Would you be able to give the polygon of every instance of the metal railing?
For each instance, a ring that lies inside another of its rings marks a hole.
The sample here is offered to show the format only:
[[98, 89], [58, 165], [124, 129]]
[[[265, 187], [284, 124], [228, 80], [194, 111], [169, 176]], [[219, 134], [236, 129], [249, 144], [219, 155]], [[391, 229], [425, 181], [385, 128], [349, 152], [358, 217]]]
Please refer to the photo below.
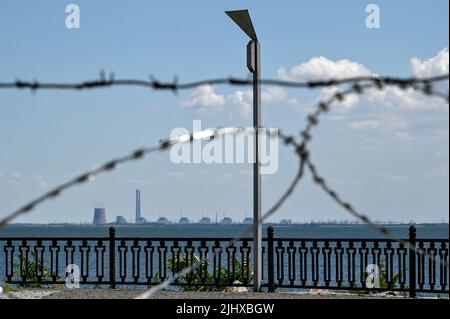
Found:
[[[172, 277], [184, 268], [194, 265], [194, 270], [174, 281], [172, 285], [190, 289], [221, 289], [227, 286], [251, 286], [253, 277], [252, 254], [252, 238], [244, 238], [227, 247], [230, 238], [150, 238], [116, 237], [116, 228], [110, 227], [108, 237], [83, 237], [77, 238], [57, 237], [0, 238], [0, 279], [9, 284], [32, 286], [65, 284], [69, 273], [67, 266], [76, 265], [79, 270], [79, 285], [105, 285], [111, 288], [119, 286], [152, 286]], [[280, 289], [329, 289], [363, 291], [400, 291], [413, 297], [418, 293], [449, 293], [449, 239], [436, 239], [416, 238], [416, 228], [410, 226], [409, 237], [403, 240], [415, 245], [419, 252], [411, 253], [402, 242], [383, 238], [276, 238], [272, 227], [267, 228], [267, 237], [263, 239], [263, 286], [270, 292]], [[369, 265], [378, 272], [379, 285], [366, 286], [371, 274], [367, 269]], [[208, 261], [198, 263], [199, 259]]]

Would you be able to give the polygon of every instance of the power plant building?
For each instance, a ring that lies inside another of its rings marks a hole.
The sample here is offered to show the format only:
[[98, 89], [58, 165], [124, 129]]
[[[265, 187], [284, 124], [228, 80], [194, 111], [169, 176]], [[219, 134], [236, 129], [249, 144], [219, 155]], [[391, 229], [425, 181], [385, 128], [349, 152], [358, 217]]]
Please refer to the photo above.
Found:
[[182, 217], [180, 218], [178, 223], [181, 224], [185, 225], [190, 223], [189, 219], [186, 217]]
[[94, 208], [94, 215], [93, 224], [96, 225], [103, 225], [107, 223], [106, 220], [106, 215], [105, 208]]
[[208, 225], [206, 224], [211, 224], [211, 219], [208, 217], [202, 217], [200, 221], [198, 222], [201, 224]]
[[125, 218], [123, 217], [125, 216], [118, 216], [117, 215], [115, 224], [119, 225], [123, 225], [128, 223], [127, 222]]

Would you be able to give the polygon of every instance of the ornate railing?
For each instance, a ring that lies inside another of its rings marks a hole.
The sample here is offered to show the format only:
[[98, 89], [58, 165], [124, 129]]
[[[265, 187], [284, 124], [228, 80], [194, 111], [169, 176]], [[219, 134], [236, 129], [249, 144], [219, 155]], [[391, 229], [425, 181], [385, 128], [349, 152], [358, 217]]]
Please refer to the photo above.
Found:
[[[0, 279], [8, 283], [25, 286], [65, 284], [67, 278], [73, 275], [74, 265], [79, 273], [79, 285], [103, 285], [113, 288], [117, 286], [155, 285], [171, 277], [185, 267], [194, 265], [193, 271], [174, 282], [174, 286], [206, 289], [233, 285], [242, 286], [252, 286], [252, 238], [244, 238], [228, 247], [229, 238], [144, 238], [116, 237], [116, 230], [111, 226], [108, 237], [56, 238], [51, 237], [39, 238], [0, 238]], [[404, 238], [422, 252], [413, 254], [403, 243], [388, 239], [348, 238], [329, 238], [325, 239], [303, 238], [275, 238], [272, 226], [267, 229], [267, 237], [263, 239], [263, 285], [269, 292], [278, 289], [332, 289], [361, 291], [376, 290], [403, 291], [411, 296], [421, 293], [449, 293], [449, 239], [416, 239], [415, 227], [411, 226], [408, 238]], [[378, 272], [379, 285], [374, 286], [371, 281], [367, 281], [371, 274], [368, 265]], [[208, 260], [199, 264], [197, 260]]]

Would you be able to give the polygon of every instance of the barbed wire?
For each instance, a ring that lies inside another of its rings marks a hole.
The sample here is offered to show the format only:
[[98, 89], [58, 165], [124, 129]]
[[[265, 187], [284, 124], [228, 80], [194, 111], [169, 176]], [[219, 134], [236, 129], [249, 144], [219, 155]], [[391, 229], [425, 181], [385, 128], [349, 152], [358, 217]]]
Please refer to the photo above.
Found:
[[[381, 91], [384, 87], [378, 83], [371, 83], [362, 85], [355, 84], [346, 90], [341, 92], [337, 92], [328, 99], [317, 104], [317, 109], [307, 117], [307, 127], [300, 133], [301, 139], [300, 143], [296, 143], [296, 137], [288, 135], [281, 135], [285, 145], [294, 145], [296, 154], [299, 158], [300, 162], [298, 171], [290, 185], [277, 202], [264, 214], [258, 222], [262, 223], [276, 212], [292, 194], [305, 174], [304, 173], [305, 164], [313, 176], [313, 181], [317, 184], [339, 205], [354, 217], [378, 231], [385, 237], [391, 240], [396, 241], [403, 245], [411, 253], [425, 255], [428, 260], [434, 260], [434, 256], [430, 256], [423, 250], [418, 248], [394, 234], [386, 227], [377, 224], [373, 221], [367, 215], [357, 212], [350, 203], [344, 201], [337, 193], [329, 187], [324, 178], [319, 175], [314, 165], [310, 159], [310, 154], [307, 148], [307, 144], [312, 140], [311, 129], [319, 124], [319, 119], [321, 115], [327, 113], [334, 102], [343, 102], [346, 96], [355, 93], [361, 95], [366, 90], [375, 87]], [[210, 256], [206, 255], [174, 275], [174, 276], [140, 294], [136, 299], [147, 299], [151, 297], [156, 293], [164, 289], [182, 277], [190, 273], [198, 266], [208, 261]], [[225, 250], [231, 247], [248, 233], [252, 231], [253, 227], [248, 227], [238, 236], [230, 240], [225, 246]], [[427, 88], [418, 89], [427, 95], [433, 95], [434, 90], [431, 86], [427, 84]], [[445, 260], [439, 260], [440, 264], [447, 268], [448, 262]], [[407, 88], [402, 86], [403, 90]]]
[[[420, 79], [416, 78], [403, 79], [382, 77], [363, 77], [335, 80], [308, 82], [295, 82], [277, 81], [269, 84], [276, 85], [293, 85], [293, 87], [321, 87], [352, 83], [352, 85], [344, 91], [339, 91], [335, 93], [328, 99], [317, 104], [317, 109], [307, 117], [307, 124], [304, 130], [300, 131], [300, 142], [296, 142], [297, 137], [293, 135], [285, 135], [279, 131], [279, 135], [287, 146], [293, 146], [300, 161], [299, 170], [288, 188], [274, 205], [261, 218], [260, 223], [274, 214], [293, 193], [304, 174], [305, 164], [313, 177], [313, 181], [317, 184], [337, 203], [353, 216], [362, 222], [371, 226], [382, 233], [386, 238], [401, 242], [412, 252], [424, 255], [423, 251], [395, 236], [385, 227], [376, 224], [367, 216], [356, 211], [350, 203], [344, 201], [337, 193], [329, 187], [324, 178], [319, 175], [315, 166], [311, 161], [307, 146], [312, 138], [311, 130], [318, 125], [320, 116], [328, 112], [333, 102], [343, 102], [347, 95], [354, 94], [362, 95], [367, 89], [376, 88], [380, 90], [387, 86], [396, 86], [402, 89], [410, 88], [421, 92], [427, 95], [444, 98], [448, 101], [448, 96], [441, 92], [434, 90], [433, 83], [448, 79], [448, 75]], [[118, 165], [140, 159], [148, 154], [165, 150], [178, 143], [191, 143], [195, 140], [210, 138], [215, 138], [221, 135], [230, 134], [238, 134], [246, 130], [241, 128], [226, 128], [224, 129], [211, 129], [180, 136], [175, 139], [165, 139], [156, 145], [137, 149], [125, 156], [108, 161], [96, 169], [90, 170], [62, 184], [39, 197], [29, 202], [0, 220], [0, 229], [16, 218], [30, 212], [36, 207], [46, 201], [55, 198], [71, 187], [87, 182], [91, 177], [114, 170]], [[0, 89], [9, 87], [38, 89], [45, 88], [80, 89], [118, 85], [145, 85], [140, 82], [128, 82], [133, 80], [101, 80], [96, 82], [84, 82], [77, 84], [63, 84], [15, 82], [13, 86], [9, 83], [0, 83]], [[222, 84], [223, 79], [219, 79], [214, 83], [202, 81], [182, 84], [170, 87], [157, 81], [145, 82], [147, 86], [151, 85], [155, 88], [178, 90], [208, 84]], [[139, 297], [148, 297], [162, 289], [181, 276], [193, 270], [194, 264], [180, 272], [170, 279], [150, 289]], [[243, 236], [239, 236], [230, 241], [227, 245], [232, 245]], [[253, 81], [247, 81], [227, 84], [251, 84]], [[446, 261], [440, 260], [441, 264], [447, 265]]]
[[[100, 75], [99, 79], [68, 83], [58, 82], [45, 82], [16, 80], [12, 82], [0, 82], [0, 89], [29, 89], [33, 91], [45, 89], [64, 90], [75, 90], [92, 89], [119, 86], [128, 86], [143, 87], [158, 90], [169, 90], [175, 93], [180, 90], [187, 90], [206, 85], [221, 85], [244, 86], [253, 85], [253, 80], [249, 79], [233, 77], [210, 79], [183, 83], [179, 83], [176, 76], [172, 82], [164, 82], [156, 79], [150, 75], [150, 80], [130, 79], [115, 79], [114, 73], [111, 73], [107, 79], [104, 71], [100, 71]], [[449, 80], [449, 74], [444, 74], [436, 76], [423, 78], [411, 77], [406, 78], [383, 76], [361, 76], [336, 79], [304, 81], [305, 82], [270, 79], [262, 79], [258, 82], [263, 85], [270, 85], [291, 88], [310, 88], [308, 89], [336, 86], [345, 84], [349, 84], [369, 82], [374, 84], [378, 87], [385, 85], [395, 85], [404, 88], [409, 87], [413, 88], [418, 85], [422, 85], [426, 91], [432, 89], [431, 83], [442, 81]], [[441, 92], [429, 92], [448, 101], [449, 97]]]

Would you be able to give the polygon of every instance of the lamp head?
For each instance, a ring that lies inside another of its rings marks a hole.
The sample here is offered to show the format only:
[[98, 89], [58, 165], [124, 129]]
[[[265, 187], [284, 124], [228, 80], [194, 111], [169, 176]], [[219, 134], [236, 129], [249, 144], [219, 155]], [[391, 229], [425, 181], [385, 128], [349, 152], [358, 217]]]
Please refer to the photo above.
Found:
[[225, 11], [225, 12], [243, 31], [249, 36], [251, 40], [257, 41], [257, 37], [248, 11], [247, 9], [243, 10]]

